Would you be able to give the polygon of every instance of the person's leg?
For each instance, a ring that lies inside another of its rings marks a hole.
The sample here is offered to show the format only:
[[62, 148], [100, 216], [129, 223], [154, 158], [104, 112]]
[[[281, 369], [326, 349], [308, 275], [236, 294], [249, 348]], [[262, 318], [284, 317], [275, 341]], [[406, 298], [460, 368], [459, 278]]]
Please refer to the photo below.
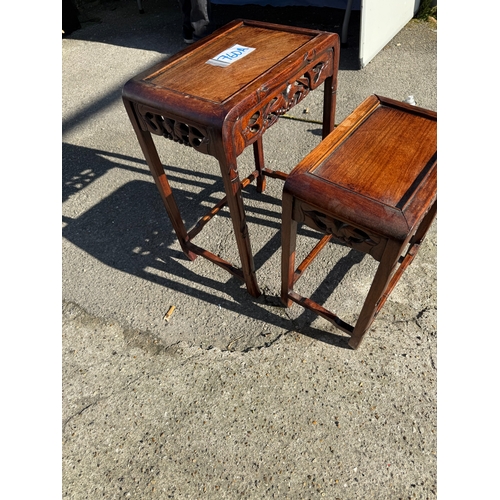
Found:
[[191, 15], [192, 7], [191, 0], [179, 0], [180, 5], [182, 13], [182, 28], [183, 38], [186, 43], [193, 43], [193, 28], [191, 22]]
[[208, 34], [210, 21], [210, 10], [211, 6], [210, 4], [210, 0], [191, 0], [191, 24], [194, 30], [194, 37], [199, 39]]
[[62, 30], [64, 35], [68, 35], [77, 30], [81, 28], [81, 25], [78, 18], [78, 10], [73, 0], [62, 0]]

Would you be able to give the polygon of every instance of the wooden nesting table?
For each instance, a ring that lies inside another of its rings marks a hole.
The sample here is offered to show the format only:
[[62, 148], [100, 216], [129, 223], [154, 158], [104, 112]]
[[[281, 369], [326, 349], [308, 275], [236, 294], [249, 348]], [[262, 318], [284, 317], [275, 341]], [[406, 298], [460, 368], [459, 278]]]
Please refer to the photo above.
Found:
[[[379, 96], [371, 95], [325, 139], [294, 168], [284, 184], [282, 219], [282, 301], [287, 307], [293, 301], [328, 320], [335, 326], [350, 335], [349, 346], [357, 348], [394, 287], [414, 258], [437, 213], [437, 113]], [[360, 252], [371, 255], [379, 264], [355, 326], [349, 325], [324, 307], [294, 291], [294, 285], [327, 242], [332, 238]], [[295, 270], [295, 253], [298, 224], [304, 224], [325, 235], [301, 264]]]
[[[127, 82], [123, 90], [123, 100], [139, 142], [183, 251], [191, 261], [201, 255], [245, 282], [249, 293], [255, 297], [260, 295], [241, 193], [242, 189], [256, 179], [258, 192], [264, 191], [266, 176], [286, 180], [287, 174], [265, 168], [261, 138], [264, 132], [311, 91], [324, 83], [323, 126], [322, 133], [325, 138], [334, 128], [337, 76], [339, 57], [339, 36], [332, 33], [246, 20], [236, 20]], [[185, 227], [151, 134], [161, 135], [218, 159], [226, 196], [189, 230]], [[226, 203], [229, 208], [241, 263], [240, 269], [209, 251], [194, 244], [193, 239]], [[237, 157], [252, 143], [256, 168], [246, 179], [239, 180]], [[218, 60], [234, 61], [224, 67], [206, 63], [220, 54], [227, 54]]]

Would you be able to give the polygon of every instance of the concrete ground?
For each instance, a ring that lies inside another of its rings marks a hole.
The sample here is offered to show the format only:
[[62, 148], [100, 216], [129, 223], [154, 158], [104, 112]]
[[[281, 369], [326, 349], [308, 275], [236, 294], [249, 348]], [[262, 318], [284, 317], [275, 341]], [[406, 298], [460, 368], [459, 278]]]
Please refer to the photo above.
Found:
[[[280, 306], [280, 181], [269, 179], [266, 192], [259, 196], [252, 186], [245, 190], [245, 201], [262, 298], [253, 299], [241, 283], [202, 257], [191, 263], [183, 256], [121, 102], [122, 85], [135, 74], [183, 48], [178, 5], [173, 1], [145, 0], [143, 16], [133, 1], [91, 3], [81, 15], [82, 27], [62, 40], [63, 140], [63, 289], [63, 347], [62, 462], [63, 498], [289, 499], [436, 499], [436, 403], [436, 276], [437, 220], [417, 256], [390, 297], [358, 351], [346, 349], [345, 337], [328, 323], [295, 305], [287, 311]], [[371, 92], [403, 101], [410, 94], [420, 106], [436, 110], [436, 24], [413, 20], [362, 70], [357, 69], [356, 25], [352, 28], [348, 47], [341, 50], [336, 121], [341, 121]], [[354, 323], [376, 267], [375, 260], [335, 244], [326, 247], [297, 287], [347, 320]], [[169, 141], [156, 140], [188, 227], [223, 195], [216, 160]], [[264, 135], [265, 157], [272, 167], [287, 172], [320, 141], [322, 90], [317, 89], [288, 114]], [[288, 9], [241, 8], [237, 17], [259, 18], [340, 32], [339, 16], [331, 9], [310, 9], [307, 17]], [[197, 239], [226, 259], [238, 262], [231, 223], [224, 209]], [[301, 231], [299, 252], [306, 252], [317, 236], [306, 229]], [[239, 159], [240, 172], [253, 170], [252, 151], [245, 151]], [[214, 10], [216, 22], [224, 25], [234, 11], [218, 6]], [[163, 317], [171, 305], [176, 307], [169, 323]]]

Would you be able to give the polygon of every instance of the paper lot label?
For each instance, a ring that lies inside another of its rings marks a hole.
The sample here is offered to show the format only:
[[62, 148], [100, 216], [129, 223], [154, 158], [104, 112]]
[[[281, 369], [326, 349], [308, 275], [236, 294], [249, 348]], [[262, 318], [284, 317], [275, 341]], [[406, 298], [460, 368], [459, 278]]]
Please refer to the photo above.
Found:
[[241, 59], [256, 49], [254, 48], [247, 47], [237, 44], [236, 44], [231, 47], [225, 50], [216, 56], [208, 60], [206, 63], [210, 64], [215, 66], [226, 67], [235, 62]]

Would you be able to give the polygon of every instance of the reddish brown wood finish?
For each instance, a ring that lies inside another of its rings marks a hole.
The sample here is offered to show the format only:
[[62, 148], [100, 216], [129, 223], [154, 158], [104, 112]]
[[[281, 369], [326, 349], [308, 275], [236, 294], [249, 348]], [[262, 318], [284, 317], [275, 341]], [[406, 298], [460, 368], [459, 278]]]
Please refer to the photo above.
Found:
[[[415, 255], [436, 214], [437, 204], [437, 113], [374, 95], [368, 98], [325, 139], [295, 167], [285, 182], [283, 194], [282, 233], [282, 301], [287, 307], [293, 301], [313, 311], [350, 335], [349, 345], [356, 349], [392, 290]], [[359, 251], [370, 254], [380, 263], [355, 327], [345, 323], [332, 313], [310, 299], [301, 296], [293, 291], [294, 284], [331, 236]], [[297, 226], [302, 223], [327, 235], [320, 242], [295, 271], [295, 255]]]
[[[142, 73], [128, 82], [123, 89], [123, 100], [134, 129], [184, 253], [191, 259], [201, 255], [245, 281], [250, 294], [256, 297], [261, 294], [256, 279], [253, 258], [241, 194], [242, 184], [238, 175], [237, 158], [248, 145], [253, 144], [256, 169], [243, 183], [247, 184], [257, 178], [257, 191], [265, 190], [265, 176], [286, 179], [286, 174], [265, 168], [261, 136], [281, 116], [303, 99], [309, 92], [324, 83], [324, 100], [323, 139], [334, 129], [337, 77], [339, 57], [339, 38], [337, 34], [254, 21], [236, 20], [165, 61]], [[218, 159], [227, 197], [204, 217], [188, 232], [185, 228], [167, 178], [150, 135], [157, 134], [189, 146], [200, 152], [214, 156]], [[241, 262], [241, 269], [207, 251], [193, 244], [192, 239], [226, 202], [229, 207]], [[208, 65], [206, 61], [235, 44], [256, 49], [242, 59], [225, 68]]]

